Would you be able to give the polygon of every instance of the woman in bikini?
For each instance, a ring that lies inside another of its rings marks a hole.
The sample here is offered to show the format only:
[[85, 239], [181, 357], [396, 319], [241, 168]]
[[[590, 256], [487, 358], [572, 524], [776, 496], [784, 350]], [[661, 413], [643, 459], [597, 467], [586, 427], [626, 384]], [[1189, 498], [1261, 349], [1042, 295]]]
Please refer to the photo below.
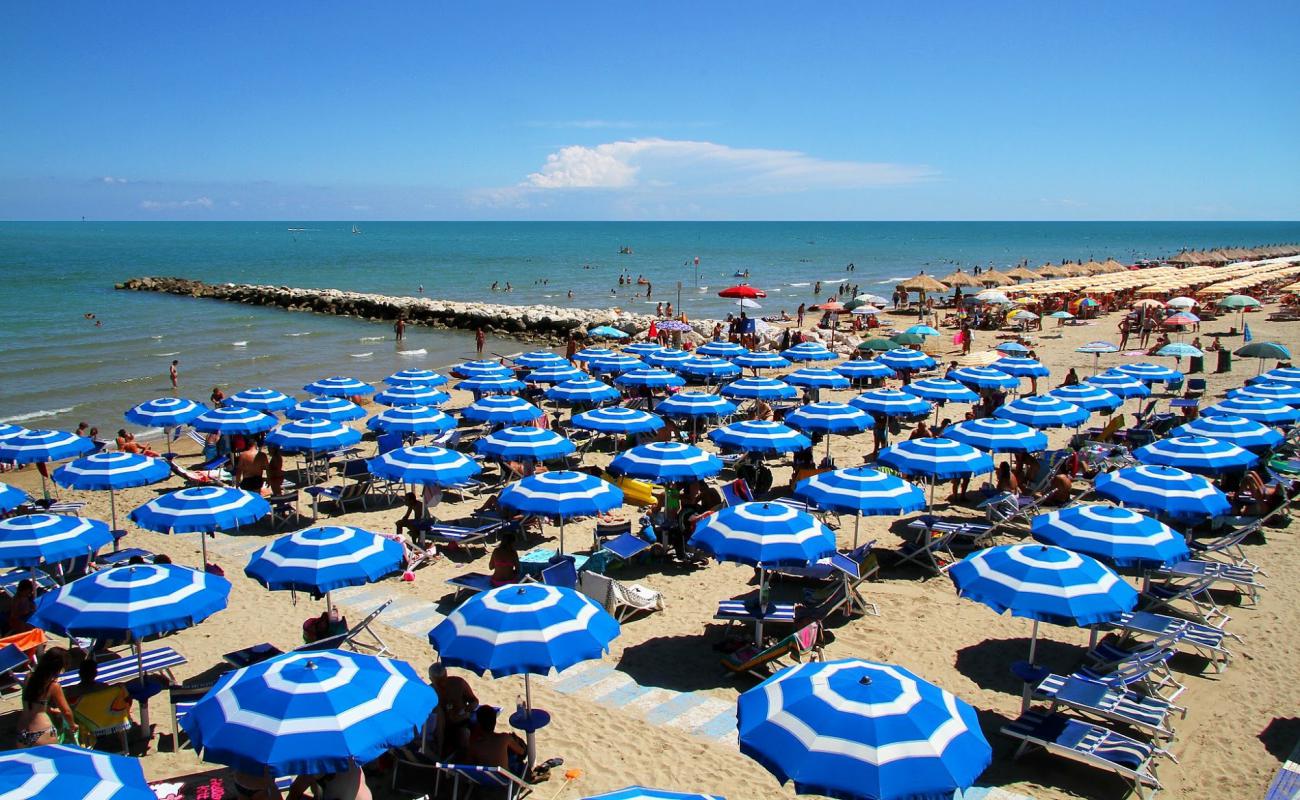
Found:
[[[67, 666], [67, 651], [60, 647], [51, 647], [43, 654], [25, 682], [22, 692], [22, 707], [16, 723], [16, 745], [21, 748], [58, 743], [60, 739], [60, 726], [67, 734], [75, 734], [77, 727], [71, 710], [57, 679]], [[61, 717], [61, 725], [55, 725], [54, 715]]]

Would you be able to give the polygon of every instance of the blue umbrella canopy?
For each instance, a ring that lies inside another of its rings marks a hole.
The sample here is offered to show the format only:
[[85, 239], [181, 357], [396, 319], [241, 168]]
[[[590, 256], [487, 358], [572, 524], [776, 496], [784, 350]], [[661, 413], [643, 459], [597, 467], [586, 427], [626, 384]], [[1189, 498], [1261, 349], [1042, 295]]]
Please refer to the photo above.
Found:
[[638, 342], [625, 346], [621, 351], [644, 360], [646, 356], [664, 351], [665, 348], [653, 342]]
[[140, 403], [124, 413], [126, 421], [136, 424], [151, 427], [174, 427], [187, 424], [207, 410], [207, 406], [184, 398], [174, 397], [163, 397]]
[[794, 387], [780, 380], [772, 378], [741, 378], [722, 386], [720, 391], [723, 396], [731, 398], [772, 400], [777, 399], [793, 399], [798, 394]]
[[429, 639], [444, 664], [498, 677], [519, 674], [548, 674], [551, 670], [562, 671], [575, 664], [603, 656], [620, 632], [620, 625], [600, 604], [573, 590], [541, 584], [512, 584], [491, 589], [476, 595], [454, 610], [430, 632]]
[[0, 567], [34, 566], [44, 563], [53, 563], [88, 554], [111, 543], [113, 538], [108, 525], [101, 521], [73, 516], [40, 513], [15, 516], [0, 520]]
[[611, 326], [604, 325], [591, 328], [587, 332], [588, 336], [618, 339], [623, 339], [628, 338], [629, 334]]
[[279, 538], [254, 552], [244, 570], [246, 575], [271, 590], [291, 590], [323, 594], [342, 587], [365, 585], [401, 571], [404, 561], [403, 546], [398, 542], [359, 528], [347, 526], [324, 526], [300, 530]]
[[294, 420], [281, 424], [267, 435], [266, 442], [279, 447], [286, 452], [330, 452], [358, 444], [361, 440], [361, 432], [342, 423], [324, 419], [309, 418], [298, 420]]
[[924, 336], [939, 336], [941, 332], [929, 325], [920, 324], [909, 326], [904, 333], [914, 334]]
[[1079, 352], [1093, 354], [1106, 354], [1119, 352], [1119, 346], [1105, 341], [1093, 341], [1079, 347], [1074, 351]]
[[1262, 382], [1278, 382], [1285, 383], [1300, 384], [1300, 368], [1290, 367], [1277, 367], [1248, 380], [1249, 383]]
[[476, 451], [482, 455], [501, 460], [530, 459], [540, 461], [563, 457], [575, 451], [575, 447], [572, 441], [553, 431], [530, 426], [517, 426], [500, 429], [474, 443]]
[[882, 449], [876, 457], [879, 462], [909, 476], [925, 476], [937, 481], [968, 476], [992, 471], [993, 463], [989, 455], [966, 444], [943, 438], [921, 438], [901, 442]]
[[416, 405], [389, 408], [367, 420], [366, 427], [372, 430], [394, 433], [421, 435], [429, 435], [442, 433], [456, 427], [456, 422], [452, 417], [436, 409], [424, 406]]
[[840, 374], [853, 380], [873, 378], [888, 378], [896, 374], [892, 368], [878, 361], [872, 360], [852, 360], [843, 362], [831, 368]]
[[683, 361], [690, 359], [693, 355], [683, 350], [672, 348], [664, 348], [656, 352], [650, 353], [642, 358], [647, 363], [656, 366], [671, 369]]
[[588, 365], [592, 372], [615, 374], [646, 368], [645, 362], [630, 355], [618, 353], [607, 356], [602, 356], [588, 359]]
[[787, 359], [774, 352], [749, 352], [732, 358], [732, 363], [742, 367], [756, 370], [761, 369], [778, 369], [790, 366], [791, 362]]
[[95, 572], [42, 595], [29, 622], [34, 626], [52, 633], [74, 637], [113, 639], [148, 636], [188, 628], [225, 608], [231, 584], [222, 577], [172, 564], [149, 564], [117, 567]]
[[55, 483], [66, 488], [82, 490], [112, 490], [143, 486], [167, 479], [171, 475], [168, 463], [163, 459], [128, 452], [110, 451], [83, 456], [56, 469], [51, 476]]
[[1136, 605], [1137, 591], [1112, 570], [1090, 556], [1043, 544], [1018, 544], [997, 546], [977, 551], [951, 566], [948, 572], [960, 596], [982, 603], [998, 613], [1008, 611], [1015, 616], [1070, 626], [1084, 626], [1113, 621]]
[[344, 772], [354, 764], [364, 764], [417, 737], [423, 725], [438, 703], [437, 693], [404, 662], [364, 654], [325, 650], [312, 652], [288, 653], [227, 674], [183, 718], [182, 727], [207, 762], [229, 765], [242, 772], [254, 774], [322, 774]]
[[1050, 370], [1040, 362], [1032, 358], [1003, 357], [994, 362], [992, 368], [1001, 371], [1014, 377], [1045, 377], [1050, 375]]
[[622, 490], [611, 483], [585, 473], [566, 471], [551, 471], [532, 475], [508, 485], [499, 496], [499, 504], [526, 514], [533, 514], [562, 519], [605, 512], [622, 505], [624, 497]]
[[682, 792], [650, 788], [638, 785], [598, 795], [587, 796], [582, 800], [726, 800], [722, 796], [689, 792]]
[[971, 367], [967, 366], [951, 370], [948, 374], [949, 379], [979, 388], [1004, 389], [1012, 389], [1019, 386], [1019, 379], [995, 367]]
[[741, 367], [724, 359], [707, 356], [696, 356], [679, 362], [671, 367], [677, 372], [703, 378], [728, 378], [740, 375], [742, 371]]
[[736, 405], [722, 396], [701, 392], [680, 392], [658, 403], [655, 408], [655, 412], [663, 416], [680, 417], [697, 417], [728, 416], [738, 411]]
[[879, 800], [910, 800], [952, 797], [957, 791], [970, 787], [991, 762], [993, 752], [982, 732], [973, 707], [900, 666], [850, 659], [796, 665], [781, 671], [739, 697], [737, 712], [741, 751], [768, 769], [782, 783], [793, 781], [796, 793]]
[[833, 360], [839, 357], [819, 342], [804, 342], [780, 352], [782, 356], [794, 362], [807, 361]]
[[1253, 358], [1264, 359], [1291, 360], [1292, 356], [1290, 351], [1284, 344], [1268, 341], [1255, 341], [1247, 344], [1235, 351], [1234, 355]]
[[748, 354], [750, 352], [747, 348], [735, 343], [720, 341], [711, 341], [695, 349], [697, 353], [708, 356], [731, 359]]
[[373, 387], [355, 378], [342, 376], [335, 376], [315, 381], [303, 387], [304, 391], [314, 395], [347, 397], [370, 394], [375, 391]]
[[718, 447], [756, 453], [781, 453], [797, 451], [811, 447], [811, 440], [803, 434], [782, 424], [770, 421], [752, 420], [734, 422], [709, 432], [708, 436]]
[[1261, 382], [1251, 384], [1232, 390], [1228, 394], [1229, 398], [1245, 397], [1260, 398], [1291, 406], [1300, 406], [1300, 385], [1281, 382]]
[[139, 759], [63, 745], [46, 745], [31, 748], [12, 750], [0, 753], [0, 797], [4, 800], [39, 800], [51, 798], [94, 798], [98, 800], [157, 800], [157, 796], [145, 779]]
[[975, 403], [979, 401], [979, 396], [961, 383], [943, 378], [924, 378], [902, 387], [902, 391], [928, 401], [939, 402]]
[[[1269, 425], [1293, 423], [1300, 419], [1300, 409], [1295, 408], [1267, 398], [1239, 395], [1221, 401], [1205, 408], [1201, 412], [1203, 416], [1234, 416]], [[3, 455], [3, 443], [0, 443], [0, 455]]]
[[1022, 354], [1030, 352], [1030, 348], [1018, 342], [1011, 341], [999, 344], [994, 349], [1003, 353], [1013, 353]]
[[827, 369], [802, 368], [784, 376], [784, 380], [792, 386], [820, 389], [847, 389], [850, 385], [850, 380], [835, 370]]
[[889, 350], [881, 354], [876, 360], [896, 371], [907, 370], [919, 370], [933, 368], [937, 363], [934, 358], [920, 351], [903, 348]]
[[227, 530], [252, 523], [269, 513], [269, 504], [260, 495], [239, 489], [210, 486], [200, 486], [181, 489], [164, 494], [136, 508], [128, 515], [139, 526], [147, 530], [164, 533], [210, 532], [217, 530]]
[[0, 512], [7, 512], [17, 508], [30, 500], [27, 493], [19, 489], [8, 484], [0, 483]]
[[796, 496], [824, 510], [873, 516], [880, 515], [900, 515], [923, 509], [926, 504], [924, 493], [920, 488], [896, 476], [863, 466], [820, 473], [800, 481], [793, 492]]
[[535, 369], [528, 373], [526, 377], [527, 381], [533, 383], [557, 384], [586, 378], [587, 374], [563, 360], [561, 363], [549, 365]]
[[208, 411], [193, 420], [191, 424], [198, 431], [208, 433], [217, 433], [223, 435], [263, 433], [275, 427], [277, 421], [274, 417], [257, 410], [240, 407], [224, 407]]
[[1156, 353], [1157, 356], [1166, 357], [1173, 357], [1177, 359], [1185, 357], [1191, 358], [1204, 355], [1203, 351], [1189, 344], [1180, 342], [1175, 342], [1162, 346]]
[[1258, 461], [1258, 456], [1236, 445], [1211, 438], [1193, 435], [1164, 438], [1143, 446], [1134, 451], [1134, 456], [1143, 463], [1175, 467], [1197, 473], [1216, 474], [1241, 470]]
[[513, 371], [498, 361], [483, 359], [459, 363], [452, 367], [451, 371], [455, 376], [466, 379], [476, 378], [509, 377], [513, 375]]
[[524, 383], [512, 377], [475, 378], [464, 380], [459, 383], [457, 388], [479, 394], [494, 393], [510, 393], [522, 391], [527, 387]]
[[1011, 452], [1031, 453], [1043, 451], [1049, 444], [1045, 434], [1016, 421], [994, 417], [960, 421], [945, 428], [943, 432], [943, 437], [992, 453]]
[[1176, 382], [1183, 379], [1183, 374], [1179, 371], [1146, 362], [1117, 366], [1114, 371], [1132, 376], [1145, 383], [1153, 383], [1158, 382], [1165, 383]]
[[19, 464], [43, 463], [81, 455], [94, 448], [94, 443], [91, 439], [63, 431], [31, 429], [0, 439], [0, 462], [9, 462]]
[[1100, 386], [1088, 383], [1080, 383], [1075, 385], [1062, 386], [1047, 392], [1049, 396], [1055, 397], [1089, 411], [1114, 410], [1123, 404], [1123, 399]]
[[507, 424], [531, 422], [543, 414], [541, 409], [520, 397], [508, 395], [492, 395], [481, 398], [465, 408], [461, 413], [464, 419], [487, 424]]
[[633, 435], [655, 431], [664, 427], [664, 421], [654, 414], [642, 410], [616, 406], [595, 409], [576, 415], [571, 420], [573, 427], [604, 433]]
[[578, 361], [589, 361], [606, 358], [611, 358], [618, 355], [617, 351], [604, 347], [588, 347], [576, 352], [573, 358]]
[[756, 502], [749, 502], [725, 508], [699, 521], [690, 540], [690, 546], [704, 549], [719, 560], [766, 567], [807, 565], [836, 552], [835, 534], [809, 513], [785, 504]]
[[854, 433], [870, 428], [873, 423], [872, 417], [852, 405], [834, 402], [818, 402], [802, 406], [786, 415], [785, 424], [807, 433]]
[[653, 442], [648, 444], [634, 447], [616, 456], [609, 465], [610, 472], [659, 484], [686, 481], [711, 477], [719, 473], [724, 466], [717, 456], [693, 446], [677, 442]]
[[454, 451], [435, 446], [425, 446], [405, 447], [389, 451], [369, 460], [367, 464], [372, 474], [378, 477], [409, 485], [449, 487], [464, 482], [480, 472], [480, 467], [467, 457]]
[[415, 385], [430, 386], [439, 386], [448, 383], [447, 377], [434, 371], [423, 369], [404, 369], [396, 372], [384, 379], [385, 383], [391, 386]]
[[1003, 405], [995, 410], [994, 414], [996, 418], [1009, 419], [1036, 428], [1073, 427], [1080, 425], [1088, 419], [1090, 412], [1073, 404], [1051, 395], [1021, 397]]
[[666, 370], [658, 368], [646, 368], [629, 371], [614, 379], [614, 383], [619, 386], [633, 386], [659, 388], [664, 387], [677, 387], [684, 386], [686, 382], [682, 377]]
[[524, 353], [513, 358], [514, 364], [528, 370], [533, 370], [553, 366], [566, 366], [570, 364], [563, 356], [550, 351], [541, 350]]
[[619, 399], [621, 396], [618, 390], [598, 380], [588, 378], [563, 382], [547, 390], [546, 397], [552, 401], [570, 403], [587, 403], [596, 404]]
[[225, 399], [224, 405], [228, 407], [232, 406], [252, 409], [268, 413], [272, 413], [287, 410], [295, 404], [295, 400], [279, 391], [262, 387], [255, 387], [236, 392]]
[[1132, 510], [1108, 505], [1079, 505], [1035, 516], [1031, 521], [1031, 533], [1037, 541], [1101, 559], [1119, 567], [1153, 567], [1172, 564], [1187, 558], [1190, 550], [1183, 537], [1163, 523]]
[[1148, 397], [1151, 393], [1150, 388], [1134, 376], [1124, 373], [1109, 372], [1088, 377], [1083, 380], [1088, 384], [1100, 387], [1120, 398], [1125, 399], [1132, 397]]
[[890, 388], [879, 388], [869, 390], [850, 400], [850, 404], [870, 413], [877, 413], [889, 416], [925, 416], [932, 410], [932, 405], [914, 394]]
[[1227, 513], [1232, 506], [1225, 494], [1205, 477], [1172, 467], [1143, 464], [1100, 474], [1093, 481], [1097, 493], [1116, 502], [1176, 518], [1187, 519], [1202, 519]]
[[1173, 429], [1172, 436], [1203, 436], [1234, 444], [1245, 449], [1264, 449], [1273, 447], [1282, 442], [1284, 437], [1280, 431], [1257, 422], [1240, 417], [1222, 415], [1200, 416], [1199, 418]]
[[286, 417], [294, 420], [313, 418], [341, 422], [355, 420], [365, 417], [367, 412], [360, 406], [342, 397], [332, 397], [318, 396], [296, 404], [285, 412]]

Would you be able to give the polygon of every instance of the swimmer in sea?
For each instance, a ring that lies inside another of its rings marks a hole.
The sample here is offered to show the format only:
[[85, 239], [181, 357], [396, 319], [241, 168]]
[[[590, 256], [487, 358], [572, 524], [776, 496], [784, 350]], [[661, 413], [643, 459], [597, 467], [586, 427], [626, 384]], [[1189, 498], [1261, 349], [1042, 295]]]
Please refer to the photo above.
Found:
[[178, 368], [179, 360], [173, 360], [170, 365], [169, 374], [171, 385], [173, 389], [178, 389]]

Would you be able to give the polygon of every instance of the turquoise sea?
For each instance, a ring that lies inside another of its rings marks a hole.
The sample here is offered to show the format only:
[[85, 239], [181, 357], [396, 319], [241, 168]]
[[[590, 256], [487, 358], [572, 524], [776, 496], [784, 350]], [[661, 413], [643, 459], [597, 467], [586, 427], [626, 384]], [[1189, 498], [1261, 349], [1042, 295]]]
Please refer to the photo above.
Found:
[[[399, 355], [389, 325], [159, 295], [113, 291], [113, 283], [141, 275], [181, 276], [209, 281], [258, 282], [415, 295], [422, 284], [426, 296], [523, 304], [543, 303], [652, 308], [657, 300], [679, 302], [693, 318], [725, 313], [729, 305], [715, 296], [737, 270], [749, 269], [751, 283], [769, 291], [763, 314], [813, 301], [812, 284], [848, 280], [867, 291], [888, 293], [891, 284], [922, 269], [940, 276], [956, 267], [1114, 257], [1125, 263], [1172, 254], [1185, 247], [1247, 246], [1300, 240], [1300, 222], [1160, 223], [781, 223], [372, 223], [320, 222], [240, 223], [0, 223], [0, 371], [0, 419], [32, 427], [72, 428], [82, 419], [108, 433], [121, 426], [123, 409], [168, 391], [167, 364], [179, 358], [182, 394], [204, 401], [216, 383], [230, 391], [261, 384], [301, 395], [300, 386], [318, 377], [345, 373], [373, 382], [401, 367], [441, 367], [473, 354], [471, 334], [410, 328], [402, 350], [426, 350], [423, 355]], [[650, 302], [617, 284], [619, 273], [648, 278], [655, 289]], [[493, 341], [490, 350], [516, 353], [518, 343]], [[514, 290], [492, 292], [493, 281]], [[102, 327], [83, 316], [93, 312]]]

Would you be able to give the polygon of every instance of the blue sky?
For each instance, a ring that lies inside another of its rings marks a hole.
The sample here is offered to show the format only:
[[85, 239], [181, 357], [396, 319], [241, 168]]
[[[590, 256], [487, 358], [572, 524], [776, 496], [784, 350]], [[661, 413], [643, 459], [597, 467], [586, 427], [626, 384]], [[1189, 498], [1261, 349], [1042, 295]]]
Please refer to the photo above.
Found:
[[1300, 4], [1292, 2], [1202, 2], [674, 3], [535, 3], [503, 3], [13, 3], [0, 35], [0, 214], [1, 219], [718, 219], [1300, 219]]

